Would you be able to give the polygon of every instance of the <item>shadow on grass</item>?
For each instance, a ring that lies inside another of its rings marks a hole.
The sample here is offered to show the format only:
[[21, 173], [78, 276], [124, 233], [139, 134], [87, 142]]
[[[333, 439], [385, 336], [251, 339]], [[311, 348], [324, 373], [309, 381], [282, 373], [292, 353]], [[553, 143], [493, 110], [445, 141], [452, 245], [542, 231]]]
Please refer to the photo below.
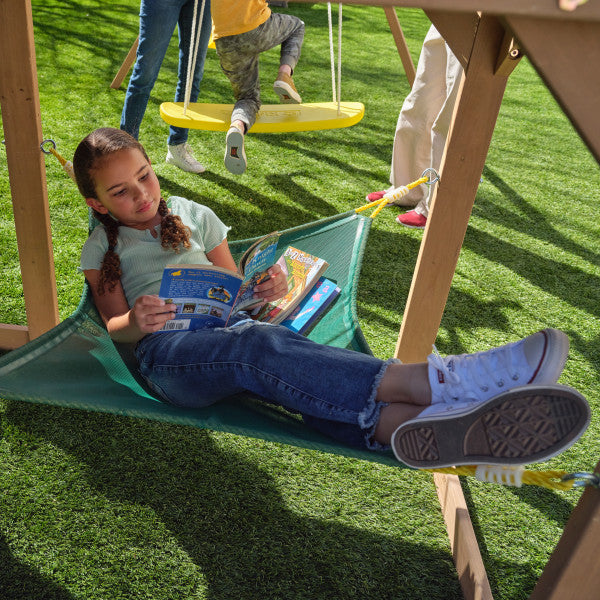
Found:
[[0, 535], [0, 597], [4, 600], [69, 600], [76, 598], [49, 578], [41, 575], [32, 568], [14, 557], [4, 537]]
[[[308, 517], [288, 509], [269, 472], [243, 457], [239, 450], [220, 448], [206, 431], [138, 421], [41, 406], [33, 407], [16, 402], [7, 404], [6, 421], [72, 454], [85, 471], [88, 483], [99, 493], [118, 502], [150, 507], [199, 569], [206, 584], [208, 598], [315, 599], [374, 598], [449, 599], [462, 597], [450, 555], [426, 544], [391, 537], [340, 524], [333, 519]], [[106, 566], [107, 557], [103, 555], [98, 574], [106, 590], [106, 574], [118, 569], [118, 565]], [[13, 572], [36, 582], [40, 577], [15, 568]], [[69, 515], [61, 515], [68, 530]], [[155, 580], [160, 588], [160, 576], [157, 572]], [[29, 600], [46, 597], [32, 595]]]
[[[514, 594], [507, 595], [511, 600], [528, 599], [537, 581], [537, 576], [526, 563], [504, 563], [495, 560], [489, 551], [484, 541], [485, 537], [482, 533], [477, 511], [468, 481], [461, 477], [461, 485], [476, 536], [478, 540], [480, 551], [485, 564], [495, 564], [494, 569], [487, 569], [493, 596], [497, 597], [499, 593], [500, 578], [506, 579], [501, 584], [505, 592], [510, 589], [514, 590]], [[525, 486], [521, 488], [505, 487], [521, 501], [527, 503], [549, 519], [557, 523], [564, 529], [573, 508], [571, 504], [554, 491], [535, 486]], [[510, 586], [506, 583], [510, 580]]]
[[546, 215], [538, 210], [490, 168], [486, 166], [482, 175], [502, 194], [505, 203], [494, 203], [486, 202], [484, 197], [478, 198], [473, 210], [480, 218], [501, 224], [514, 230], [531, 235], [554, 246], [558, 247], [587, 261], [593, 265], [600, 266], [600, 253], [592, 251], [588, 248], [577, 243], [557, 230], [553, 222], [549, 221]]

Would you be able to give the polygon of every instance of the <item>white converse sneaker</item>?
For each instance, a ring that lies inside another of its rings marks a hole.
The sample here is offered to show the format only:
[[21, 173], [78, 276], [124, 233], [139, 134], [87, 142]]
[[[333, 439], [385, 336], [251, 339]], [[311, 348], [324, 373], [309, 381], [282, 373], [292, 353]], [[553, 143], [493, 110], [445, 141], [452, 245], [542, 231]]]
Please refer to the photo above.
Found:
[[520, 465], [544, 461], [562, 452], [574, 443], [583, 433], [589, 424], [591, 411], [585, 398], [574, 389], [560, 385], [528, 385], [510, 390], [483, 402], [461, 402], [456, 405], [434, 404], [424, 410], [415, 418], [399, 426], [392, 436], [391, 445], [396, 458], [403, 463], [414, 468], [440, 468], [450, 466], [483, 464]]
[[224, 162], [227, 169], [234, 174], [241, 174], [245, 172], [247, 165], [247, 161], [244, 146], [244, 133], [234, 126], [231, 126], [228, 131], [226, 138], [226, 148], [224, 158]]
[[188, 143], [182, 143], [184, 144], [172, 145], [168, 145], [168, 152], [166, 158], [167, 163], [172, 164], [187, 172], [196, 173], [203, 173], [206, 169], [201, 163], [196, 160]]
[[432, 403], [481, 402], [516, 387], [531, 384], [543, 385], [556, 383], [565, 365], [569, 347], [568, 337], [561, 331], [554, 329], [545, 329], [521, 340], [490, 350], [472, 354], [452, 355], [443, 358], [436, 352], [428, 357], [429, 367], [429, 380], [432, 391]]

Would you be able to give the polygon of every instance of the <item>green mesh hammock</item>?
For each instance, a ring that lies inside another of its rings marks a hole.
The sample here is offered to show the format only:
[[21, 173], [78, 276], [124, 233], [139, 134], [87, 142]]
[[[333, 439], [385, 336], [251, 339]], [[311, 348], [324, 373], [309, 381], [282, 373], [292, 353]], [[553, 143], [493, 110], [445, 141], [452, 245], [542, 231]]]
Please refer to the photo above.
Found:
[[[93, 303], [86, 284], [78, 309], [70, 317], [42, 336], [0, 358], [0, 397], [9, 400], [18, 400], [157, 420], [221, 431], [381, 462], [398, 465], [391, 454], [376, 453], [344, 447], [305, 426], [298, 417], [246, 395], [236, 396], [204, 409], [184, 409], [170, 406], [156, 399], [138, 376], [130, 347], [114, 344], [109, 337]], [[326, 273], [342, 290], [340, 296], [307, 336], [320, 343], [371, 353], [358, 324], [356, 313], [356, 293], [359, 274], [371, 220], [352, 211], [285, 230], [282, 234], [279, 245], [281, 249], [291, 245], [324, 258], [330, 265]], [[230, 242], [232, 253], [237, 260], [253, 239]]]

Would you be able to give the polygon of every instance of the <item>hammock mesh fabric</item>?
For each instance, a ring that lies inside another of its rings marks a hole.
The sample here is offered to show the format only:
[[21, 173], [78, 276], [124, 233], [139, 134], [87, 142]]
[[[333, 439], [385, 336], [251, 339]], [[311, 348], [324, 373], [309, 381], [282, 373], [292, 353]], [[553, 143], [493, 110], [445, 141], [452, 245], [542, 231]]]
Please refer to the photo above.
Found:
[[[247, 395], [232, 397], [207, 408], [190, 410], [170, 406], [154, 398], [136, 374], [130, 346], [116, 347], [110, 339], [96, 310], [86, 285], [78, 309], [63, 322], [42, 336], [0, 358], [0, 398], [47, 404], [151, 419], [221, 431], [381, 462], [398, 465], [391, 455], [363, 451], [339, 446], [336, 442], [309, 429], [297, 418], [282, 410], [268, 405]], [[358, 278], [371, 221], [352, 211], [283, 231], [279, 244], [280, 251], [291, 245], [323, 258], [330, 264], [325, 276], [336, 282], [343, 292], [308, 335], [317, 342], [371, 353], [356, 319], [356, 295]], [[254, 239], [229, 243], [236, 261]]]

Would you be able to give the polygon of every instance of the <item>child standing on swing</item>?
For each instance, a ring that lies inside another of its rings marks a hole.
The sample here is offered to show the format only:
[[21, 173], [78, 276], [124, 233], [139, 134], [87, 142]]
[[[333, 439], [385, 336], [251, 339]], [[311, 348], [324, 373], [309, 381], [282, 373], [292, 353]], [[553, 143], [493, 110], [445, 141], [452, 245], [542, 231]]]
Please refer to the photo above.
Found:
[[[210, 263], [236, 271], [226, 238], [228, 229], [209, 208], [178, 197], [163, 200], [156, 175], [142, 146], [125, 132], [107, 128], [95, 130], [78, 145], [73, 162], [78, 188], [100, 222], [84, 245], [80, 262], [98, 309], [113, 341], [135, 343], [140, 372], [159, 399], [180, 407], [202, 407], [243, 391], [302, 415], [306, 424], [345, 444], [380, 451], [391, 445], [397, 458], [408, 465], [425, 468], [464, 464], [522, 464], [544, 460], [566, 449], [583, 433], [589, 420], [589, 408], [584, 398], [573, 389], [555, 384], [565, 364], [569, 343], [565, 334], [550, 328], [502, 347], [474, 354], [443, 357], [434, 352], [423, 364], [402, 364], [396, 359], [383, 360], [361, 353], [315, 343], [281, 326], [252, 321], [242, 312], [228, 326], [185, 332], [156, 332], [174, 316], [175, 307], [157, 297], [164, 266], [174, 263]], [[255, 287], [255, 296], [271, 302], [287, 292], [286, 280], [278, 266], [272, 266], [269, 280]]]
[[301, 98], [294, 85], [292, 74], [300, 56], [304, 35], [304, 22], [292, 15], [273, 13], [265, 0], [211, 0], [211, 7], [216, 51], [223, 71], [230, 81], [236, 102], [231, 117], [231, 124], [226, 137], [225, 166], [232, 174], [242, 174], [246, 169], [247, 163], [244, 145], [244, 136], [254, 123], [260, 107], [259, 54], [281, 44], [279, 71], [273, 87], [283, 103], [301, 103]]

